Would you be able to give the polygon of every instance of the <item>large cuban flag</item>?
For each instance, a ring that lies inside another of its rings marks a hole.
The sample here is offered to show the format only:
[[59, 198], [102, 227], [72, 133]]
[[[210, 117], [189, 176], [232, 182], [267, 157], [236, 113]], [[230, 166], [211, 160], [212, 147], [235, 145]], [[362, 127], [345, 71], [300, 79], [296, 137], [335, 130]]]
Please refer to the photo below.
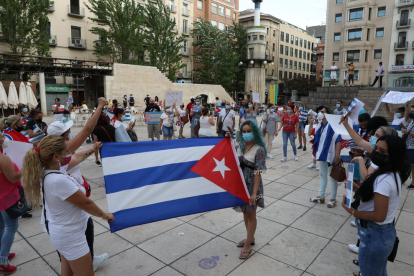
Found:
[[138, 225], [181, 216], [218, 209], [249, 204], [249, 196], [233, 143], [230, 138], [212, 138], [184, 139], [164, 141], [153, 141], [134, 143], [108, 143], [103, 146], [101, 153], [107, 195], [108, 211], [114, 214], [116, 220], [110, 224], [111, 232]]

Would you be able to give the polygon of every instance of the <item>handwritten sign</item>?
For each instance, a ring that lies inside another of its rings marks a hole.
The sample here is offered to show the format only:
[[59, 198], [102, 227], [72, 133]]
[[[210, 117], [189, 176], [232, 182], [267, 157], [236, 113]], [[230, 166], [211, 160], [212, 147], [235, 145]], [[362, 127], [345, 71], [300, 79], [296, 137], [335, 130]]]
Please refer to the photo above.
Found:
[[165, 98], [165, 105], [166, 107], [170, 107], [174, 104], [177, 106], [181, 105], [183, 102], [183, 91], [166, 91]]
[[382, 102], [393, 104], [403, 104], [410, 100], [414, 98], [414, 92], [403, 92], [391, 91], [383, 98]]
[[260, 94], [256, 92], [252, 92], [253, 98], [253, 102], [256, 103], [260, 103]]

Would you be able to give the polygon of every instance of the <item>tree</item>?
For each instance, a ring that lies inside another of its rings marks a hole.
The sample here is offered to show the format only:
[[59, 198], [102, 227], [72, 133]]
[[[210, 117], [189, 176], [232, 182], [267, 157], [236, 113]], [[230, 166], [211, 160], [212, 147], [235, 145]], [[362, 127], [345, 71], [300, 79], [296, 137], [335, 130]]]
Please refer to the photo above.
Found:
[[303, 94], [307, 95], [309, 91], [316, 91], [316, 87], [320, 87], [321, 85], [321, 81], [319, 82], [314, 81], [316, 80], [310, 80], [309, 78], [301, 77], [297, 77], [290, 79], [284, 78], [283, 81], [284, 86], [289, 92], [293, 90], [297, 90], [299, 94]]
[[47, 28], [48, 20], [46, 8], [49, 8], [49, 0], [0, 0], [0, 43], [7, 45], [11, 54], [27, 55], [50, 56], [49, 47], [49, 39], [50, 34], [47, 33]]
[[176, 75], [180, 69], [184, 67], [182, 63], [182, 57], [180, 53], [182, 45], [185, 39], [181, 36], [177, 36], [174, 32], [176, 26], [176, 22], [170, 18], [170, 8], [164, 4], [162, 0], [156, 0], [156, 3], [149, 2], [146, 6], [145, 10], [146, 18], [146, 41], [148, 46], [147, 51], [148, 51], [151, 65], [154, 65], [172, 81], [176, 81]]
[[[245, 47], [247, 44], [247, 29], [241, 23], [237, 23], [233, 20], [233, 25], [230, 29], [230, 33], [233, 43], [233, 48], [235, 52], [239, 54], [239, 61], [243, 60], [246, 55], [247, 51], [247, 47]], [[239, 66], [236, 73], [237, 77], [234, 84], [234, 91], [240, 92], [244, 91], [245, 73], [245, 69], [243, 66]]]
[[89, 0], [89, 4], [85, 2], [86, 7], [97, 16], [89, 19], [101, 25], [90, 29], [91, 33], [98, 35], [100, 39], [96, 42], [94, 54], [101, 59], [105, 59], [109, 56], [114, 62], [129, 64], [144, 64], [145, 21], [144, 7], [138, 2], [134, 0]]

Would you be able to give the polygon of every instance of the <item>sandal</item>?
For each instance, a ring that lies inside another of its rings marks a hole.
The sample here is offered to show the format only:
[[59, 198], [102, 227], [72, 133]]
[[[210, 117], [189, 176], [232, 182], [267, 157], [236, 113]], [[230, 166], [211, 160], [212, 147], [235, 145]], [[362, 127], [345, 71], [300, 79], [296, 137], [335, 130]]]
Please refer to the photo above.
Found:
[[[240, 259], [245, 259], [249, 258], [252, 251], [252, 250], [248, 251], [241, 251], [239, 258]], [[247, 254], [247, 255], [244, 254], [248, 253]]]
[[[237, 247], [244, 247], [245, 243], [245, 239], [241, 241], [237, 244]], [[255, 242], [253, 242], [252, 241], [251, 246], [255, 245]]]
[[[353, 272], [353, 275], [356, 276], [361, 276], [363, 275], [359, 272]], [[355, 274], [356, 273], [358, 274]]]
[[315, 197], [313, 198], [311, 198], [310, 201], [316, 203], [324, 204], [325, 202], [325, 198]]
[[336, 200], [334, 201], [329, 201], [328, 205], [327, 203], [327, 208], [334, 208], [336, 205]]
[[359, 266], [359, 261], [355, 259], [354, 258], [353, 263], [358, 266]]

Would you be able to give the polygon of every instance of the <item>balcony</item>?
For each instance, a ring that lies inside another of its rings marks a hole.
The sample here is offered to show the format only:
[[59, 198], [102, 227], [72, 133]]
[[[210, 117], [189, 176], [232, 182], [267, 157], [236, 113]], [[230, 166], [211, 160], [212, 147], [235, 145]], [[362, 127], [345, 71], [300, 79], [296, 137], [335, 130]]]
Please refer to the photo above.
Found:
[[407, 50], [408, 48], [408, 42], [404, 42], [406, 43], [394, 43], [394, 50], [396, 51], [403, 50]]
[[177, 10], [176, 6], [172, 5], [169, 6], [170, 8], [171, 13], [176, 13], [177, 11]]
[[77, 17], [77, 18], [81, 18], [85, 17], [85, 9], [83, 7], [68, 5], [68, 16]]
[[405, 20], [397, 21], [396, 24], [396, 28], [398, 29], [409, 28], [411, 24], [411, 19], [407, 19], [409, 20]]
[[86, 50], [87, 48], [87, 43], [86, 39], [82, 39], [78, 37], [72, 38], [74, 37], [69, 37], [68, 40], [68, 47], [73, 49], [77, 49]]
[[49, 1], [49, 4], [47, 8], [44, 9], [48, 12], [53, 12], [55, 11], [54, 2], [55, 1]]
[[183, 8], [182, 15], [185, 16], [189, 16], [189, 9], [187, 8]]
[[57, 46], [57, 36], [55, 35], [51, 35], [49, 41], [49, 45], [52, 46]]
[[414, 0], [398, 0], [397, 5], [395, 6], [400, 7], [404, 7], [414, 5]]

